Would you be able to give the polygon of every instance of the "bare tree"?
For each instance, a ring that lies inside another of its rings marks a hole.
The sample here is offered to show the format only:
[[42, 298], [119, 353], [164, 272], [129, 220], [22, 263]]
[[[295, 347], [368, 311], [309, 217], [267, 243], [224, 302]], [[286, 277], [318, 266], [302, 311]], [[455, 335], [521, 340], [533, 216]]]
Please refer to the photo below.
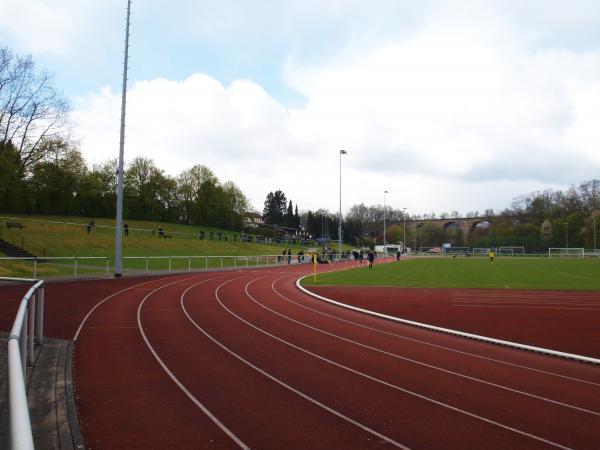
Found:
[[56, 90], [52, 83], [52, 78], [47, 72], [37, 72], [31, 55], [16, 56], [5, 47], [0, 47], [0, 143], [5, 145], [10, 142], [18, 151], [22, 172], [29, 172], [33, 165], [43, 159], [52, 150], [54, 145], [62, 145], [69, 140], [69, 132], [68, 115], [70, 108], [68, 101]]

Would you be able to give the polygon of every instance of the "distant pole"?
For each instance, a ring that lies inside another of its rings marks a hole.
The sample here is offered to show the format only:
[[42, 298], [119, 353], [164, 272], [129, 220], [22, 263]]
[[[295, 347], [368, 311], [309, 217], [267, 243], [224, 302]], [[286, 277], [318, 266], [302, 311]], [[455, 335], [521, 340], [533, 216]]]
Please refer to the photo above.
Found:
[[566, 228], [566, 236], [565, 234], [566, 242], [566, 248], [569, 248], [568, 239], [568, 222], [564, 223], [564, 224]]
[[596, 250], [596, 217], [594, 214], [593, 219], [593, 238], [594, 254]]
[[116, 229], [115, 254], [115, 268], [114, 277], [122, 277], [122, 237], [123, 215], [123, 179], [125, 128], [126, 98], [127, 86], [128, 62], [129, 37], [130, 23], [131, 0], [128, 0], [127, 7], [127, 12], [125, 36], [125, 43], [122, 88], [121, 120], [120, 129], [120, 142], [119, 157], [117, 175], [117, 206]]
[[386, 195], [388, 192], [386, 189], [384, 192], [384, 196], [383, 225], [383, 246], [384, 254], [388, 255], [387, 254], [386, 247], [387, 240], [386, 242]]
[[406, 207], [404, 207], [403, 210], [403, 252], [405, 252], [406, 244]]
[[341, 260], [342, 248], [342, 212], [341, 208], [342, 186], [342, 176], [341, 167], [342, 155], [347, 154], [347, 151], [343, 149], [339, 151], [340, 156], [339, 157], [340, 177], [339, 200], [339, 227], [338, 231], [339, 251], [339, 260]]

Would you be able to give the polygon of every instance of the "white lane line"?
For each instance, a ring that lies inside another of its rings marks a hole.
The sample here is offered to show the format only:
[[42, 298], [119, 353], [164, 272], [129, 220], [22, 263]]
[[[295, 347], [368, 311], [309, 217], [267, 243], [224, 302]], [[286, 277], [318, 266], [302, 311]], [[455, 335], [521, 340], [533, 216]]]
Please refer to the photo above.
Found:
[[324, 316], [365, 329], [393, 337], [452, 352], [504, 365], [538, 373], [545, 375], [552, 376], [564, 379], [597, 387], [600, 387], [600, 383], [580, 379], [557, 373], [518, 364], [468, 352], [422, 340], [390, 332], [338, 317], [304, 305], [285, 296], [276, 289], [275, 284], [280, 280], [277, 280], [271, 284], [273, 291], [283, 299], [296, 305]]
[[392, 316], [342, 303], [317, 294], [301, 286], [301, 280], [311, 275], [296, 279], [296, 286], [303, 292], [313, 297], [328, 303], [365, 314], [408, 325], [424, 329], [475, 340], [537, 353], [568, 359], [600, 365], [600, 359], [553, 350], [489, 337], [447, 328], [436, 326]]
[[97, 308], [112, 298], [124, 292], [135, 289], [141, 286], [151, 283], [159, 281], [164, 281], [180, 275], [174, 275], [172, 276], [163, 277], [134, 285], [133, 285], [124, 289], [117, 291], [101, 300], [97, 303], [91, 309], [82, 320], [73, 338], [76, 342], [84, 326], [88, 319]]
[[552, 441], [543, 438], [478, 415], [462, 409], [409, 390], [377, 378], [354, 369], [324, 357], [276, 336], [244, 319], [232, 311], [223, 304], [218, 295], [219, 286], [215, 294], [219, 303], [223, 308], [240, 321], [271, 338], [308, 355], [332, 365], [369, 380], [428, 402], [482, 421], [501, 428], [562, 449], [568, 449], [568, 448]]
[[[191, 401], [200, 409], [229, 437], [242, 449], [249, 449], [249, 447], [245, 444], [230, 430], [195, 397], [173, 373], [159, 356], [153, 347], [150, 343], [141, 323], [141, 309], [148, 298], [159, 290], [182, 281], [188, 281], [186, 280], [179, 280], [160, 287], [151, 292], [144, 297], [138, 306], [137, 315], [138, 328], [149, 350], [163, 369], [172, 380]], [[220, 277], [215, 277], [204, 280], [191, 286], [196, 286]], [[190, 286], [185, 292], [191, 288]]]
[[345, 342], [388, 356], [437, 371], [482, 384], [514, 393], [545, 402], [590, 414], [600, 416], [600, 412], [598, 412], [558, 401], [545, 397], [523, 391], [457, 372], [410, 358], [393, 353], [352, 340], [326, 331], [297, 320], [276, 311], [263, 304], [254, 298], [248, 291], [248, 287], [257, 280], [249, 281], [245, 288], [246, 295], [255, 303], [271, 313], [296, 324]]
[[452, 307], [469, 307], [492, 308], [502, 308], [525, 309], [552, 309], [561, 311], [576, 310], [585, 310], [600, 311], [600, 308], [576, 307], [552, 306], [533, 306], [511, 305], [493, 305], [473, 303], [474, 304], [453, 304]]
[[517, 304], [532, 305], [551, 306], [555, 305], [559, 306], [563, 305], [572, 306], [589, 306], [600, 307], [600, 302], [591, 302], [569, 301], [555, 301], [533, 300], [511, 299], [508, 298], [504, 299], [489, 299], [485, 297], [473, 297], [469, 298], [453, 298], [452, 303], [470, 303], [474, 302], [494, 304], [510, 304], [512, 303]]
[[[217, 345], [234, 357], [269, 379], [274, 382], [334, 415], [363, 430], [394, 445], [399, 448], [406, 450], [410, 450], [409, 447], [405, 446], [390, 438], [368, 427], [320, 402], [314, 398], [304, 393], [272, 375], [252, 363], [223, 344], [211, 335], [198, 324], [191, 316], [186, 309], [184, 300], [185, 294], [194, 286], [190, 286], [181, 296], [181, 306], [184, 312], [190, 321], [196, 328]], [[218, 286], [214, 293], [217, 300], [225, 309], [218, 295], [219, 289], [223, 286], [234, 280], [233, 279], [225, 282]]]
[[[159, 281], [163, 281], [177, 277], [182, 277], [188, 274], [175, 274], [177, 275], [165, 276], [160, 276], [159, 278], [134, 285], [118, 291], [106, 297], [98, 302], [87, 314], [82, 320], [74, 336], [73, 340], [76, 342], [84, 326], [88, 319], [97, 308], [107, 301], [116, 296], [124, 292], [135, 289], [141, 286], [151, 283]], [[185, 279], [187, 280], [199, 277], [201, 275], [209, 275], [218, 271], [213, 271], [207, 272], [196, 273], [195, 276]], [[254, 273], [257, 269], [252, 269], [247, 272], [250, 273]], [[239, 272], [239, 270], [234, 271], [229, 271], [229, 273]]]

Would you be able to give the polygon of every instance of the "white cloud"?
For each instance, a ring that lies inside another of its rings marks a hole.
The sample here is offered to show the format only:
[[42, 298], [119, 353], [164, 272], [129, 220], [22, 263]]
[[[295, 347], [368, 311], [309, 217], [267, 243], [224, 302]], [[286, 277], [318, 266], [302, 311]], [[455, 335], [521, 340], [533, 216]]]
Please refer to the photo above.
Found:
[[[143, 154], [156, 160], [159, 166], [172, 175], [199, 162], [212, 168], [222, 180], [233, 179], [260, 209], [266, 193], [280, 188], [302, 208], [337, 210], [339, 148], [349, 149], [344, 159], [344, 210], [356, 203], [381, 203], [383, 190], [390, 189], [390, 204], [417, 212], [503, 208], [510, 205], [511, 197], [546, 187], [560, 187], [598, 176], [600, 165], [598, 114], [600, 110], [600, 53], [535, 47], [544, 26], [525, 32], [513, 25], [514, 12], [486, 11], [481, 7], [467, 10], [447, 8], [435, 12], [421, 29], [407, 38], [391, 38], [368, 47], [356, 39], [326, 65], [310, 66], [290, 55], [284, 69], [289, 84], [308, 99], [304, 108], [286, 109], [252, 80], [238, 80], [226, 86], [206, 75], [196, 74], [182, 81], [159, 79], [135, 82], [128, 95], [127, 157]], [[119, 94], [107, 88], [79, 99], [75, 119], [79, 124], [85, 156], [99, 162], [118, 154]], [[556, 20], [549, 11], [539, 22]]]

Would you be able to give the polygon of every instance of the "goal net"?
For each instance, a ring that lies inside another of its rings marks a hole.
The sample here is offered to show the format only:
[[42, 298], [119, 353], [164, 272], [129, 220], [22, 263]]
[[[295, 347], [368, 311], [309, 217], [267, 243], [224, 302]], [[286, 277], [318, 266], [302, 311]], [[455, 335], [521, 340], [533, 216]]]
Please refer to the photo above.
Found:
[[472, 248], [471, 253], [474, 256], [487, 256], [489, 253], [490, 249], [488, 248]]
[[468, 247], [449, 247], [444, 249], [445, 253], [451, 255], [456, 254], [465, 255], [470, 253], [470, 248]]
[[522, 246], [502, 246], [498, 248], [498, 254], [501, 255], [507, 255], [524, 254], [525, 252], [524, 247]]
[[583, 258], [584, 256], [584, 248], [549, 248], [549, 258], [555, 257], [567, 257], [574, 258], [578, 257]]

